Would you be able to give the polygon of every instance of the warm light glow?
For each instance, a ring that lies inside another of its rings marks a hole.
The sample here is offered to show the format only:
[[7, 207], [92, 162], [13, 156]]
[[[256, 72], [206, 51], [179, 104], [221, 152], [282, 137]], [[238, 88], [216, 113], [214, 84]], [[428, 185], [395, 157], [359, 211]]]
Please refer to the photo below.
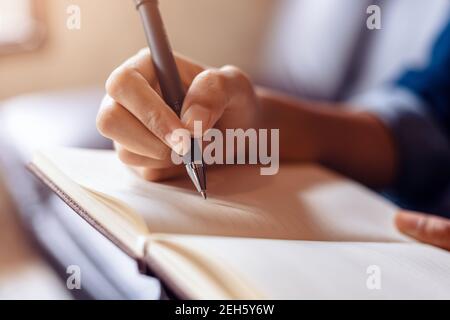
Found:
[[11, 44], [23, 42], [28, 38], [33, 30], [35, 23], [32, 12], [31, 0], [0, 0], [0, 44]]

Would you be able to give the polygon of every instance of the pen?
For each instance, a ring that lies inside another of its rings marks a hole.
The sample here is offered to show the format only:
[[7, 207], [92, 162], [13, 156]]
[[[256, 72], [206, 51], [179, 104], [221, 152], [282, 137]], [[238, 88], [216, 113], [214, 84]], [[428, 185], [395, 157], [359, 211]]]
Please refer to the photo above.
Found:
[[[151, 52], [152, 59], [163, 97], [165, 101], [178, 116], [181, 117], [181, 111], [185, 95], [182, 82], [177, 67], [164, 26], [158, 5], [158, 0], [134, 0], [136, 7], [140, 14], [148, 44]], [[190, 151], [183, 159], [188, 174], [195, 186], [198, 192], [206, 199], [206, 169], [201, 155], [199, 141], [191, 137], [191, 146]]]

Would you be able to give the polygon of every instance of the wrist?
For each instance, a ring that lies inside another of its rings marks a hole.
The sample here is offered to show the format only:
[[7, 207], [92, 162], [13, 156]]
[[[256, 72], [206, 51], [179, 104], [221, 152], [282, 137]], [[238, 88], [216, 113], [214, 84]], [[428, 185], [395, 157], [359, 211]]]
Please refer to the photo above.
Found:
[[256, 88], [256, 92], [259, 102], [259, 113], [257, 120], [259, 128], [270, 129], [279, 129], [280, 133], [280, 159], [287, 161], [299, 161], [318, 162], [322, 157], [324, 145], [320, 138], [317, 117], [310, 109], [310, 103], [289, 97], [264, 88]]

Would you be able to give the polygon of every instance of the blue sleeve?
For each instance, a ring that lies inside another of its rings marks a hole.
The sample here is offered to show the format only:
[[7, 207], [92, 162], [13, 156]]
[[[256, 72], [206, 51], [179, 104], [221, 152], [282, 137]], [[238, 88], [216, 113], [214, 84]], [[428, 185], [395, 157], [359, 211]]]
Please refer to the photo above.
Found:
[[[434, 208], [438, 207], [450, 185], [450, 124], [449, 120], [450, 114], [450, 21], [444, 31], [439, 37], [434, 47], [427, 66], [420, 70], [411, 70], [402, 75], [399, 80], [384, 87], [354, 98], [350, 101], [360, 110], [368, 111], [376, 115], [390, 131], [398, 150], [399, 166], [398, 175], [393, 190], [394, 196], [409, 207], [418, 210], [424, 210], [440, 214], [450, 214]], [[450, 210], [448, 207], [444, 211]]]
[[426, 104], [430, 111], [439, 122], [448, 135], [450, 131], [450, 20], [446, 27], [438, 39], [431, 54], [430, 61], [427, 67], [421, 70], [415, 70], [407, 72], [397, 81], [397, 85], [408, 89], [422, 99]]
[[392, 129], [399, 148], [400, 166], [398, 181], [398, 189], [401, 195], [411, 198], [417, 201], [425, 200], [434, 201], [440, 201], [441, 193], [448, 188], [450, 181], [450, 147], [449, 143], [450, 131], [450, 20], [437, 40], [430, 56], [428, 65], [420, 70], [412, 70], [405, 73], [396, 83], [399, 88], [406, 89], [417, 97], [422, 103], [424, 112], [428, 117], [423, 115], [419, 117], [412, 113], [405, 113], [393, 118]]

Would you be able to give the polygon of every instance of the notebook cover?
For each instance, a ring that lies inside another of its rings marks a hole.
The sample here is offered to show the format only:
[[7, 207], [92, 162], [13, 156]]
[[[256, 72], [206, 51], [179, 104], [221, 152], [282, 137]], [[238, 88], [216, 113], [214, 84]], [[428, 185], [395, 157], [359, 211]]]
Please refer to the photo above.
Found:
[[88, 213], [88, 211], [83, 208], [44, 174], [36, 165], [31, 163], [27, 165], [27, 169], [49, 188], [73, 210], [99, 232], [137, 262], [139, 271], [144, 274], [150, 276], [155, 277], [159, 279], [164, 289], [165, 296], [171, 299], [188, 299], [188, 295], [171, 280], [170, 277], [167, 277], [164, 271], [156, 261], [137, 256], [127, 246], [104, 227]]

